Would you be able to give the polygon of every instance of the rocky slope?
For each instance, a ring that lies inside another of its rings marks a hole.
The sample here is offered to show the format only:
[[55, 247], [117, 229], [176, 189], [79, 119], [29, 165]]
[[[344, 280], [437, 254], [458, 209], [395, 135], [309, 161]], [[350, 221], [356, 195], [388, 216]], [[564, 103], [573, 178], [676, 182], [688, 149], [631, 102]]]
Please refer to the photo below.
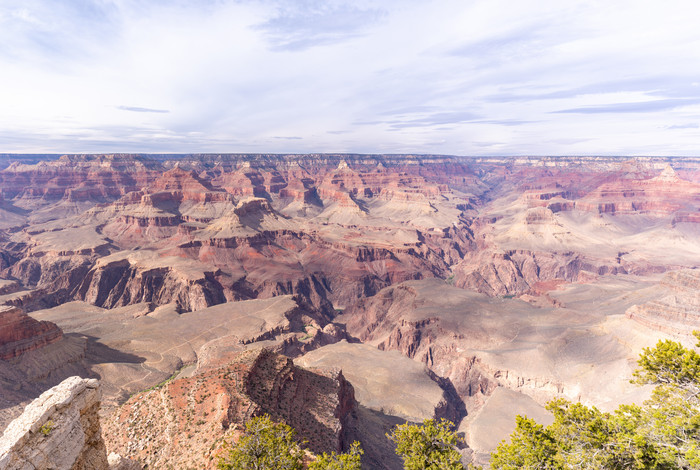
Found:
[[85, 355], [86, 342], [78, 338], [67, 337], [57, 325], [48, 321], [39, 321], [24, 313], [21, 308], [9, 305], [0, 305], [0, 390], [0, 427], [7, 425], [30, 399], [69, 376], [86, 373], [83, 362]]
[[343, 338], [345, 333], [337, 328], [301, 299], [290, 296], [279, 296], [274, 298], [224, 303], [196, 311], [179, 313], [175, 303], [159, 307], [143, 303], [108, 310], [80, 302], [71, 302], [55, 308], [33, 312], [34, 318], [56, 322], [72, 341], [84, 341], [84, 362], [90, 373], [102, 377], [104, 392], [104, 408], [109, 409], [135, 393], [159, 383], [181, 371], [186, 375], [196, 370], [225, 364], [228, 357], [260, 342], [291, 355]]
[[[576, 400], [583, 399], [603, 405], [607, 400], [620, 398], [612, 393], [631, 393], [635, 388], [626, 382], [632, 373], [632, 361], [640, 351], [633, 350], [617, 329], [601, 334], [601, 329], [610, 330], [607, 319], [623, 317], [625, 305], [619, 298], [627, 298], [626, 302], [640, 302], [628, 291], [615, 294], [617, 306], [609, 313], [605, 313], [593, 303], [580, 307], [536, 307], [517, 299], [493, 299], [431, 280], [407, 282], [385, 289], [375, 296], [362, 302], [340, 318], [347, 323], [348, 332], [362, 341], [384, 350], [395, 350], [428, 366], [435, 374], [449, 380], [470, 411], [475, 411], [497, 387], [505, 387], [522, 393], [541, 403], [558, 396]], [[610, 378], [603, 386], [600, 382], [600, 374], [609, 374]], [[598, 303], [614, 293], [599, 294]], [[591, 374], [590, 367], [596, 367], [597, 374]], [[644, 296], [654, 295], [645, 291]]]
[[298, 364], [305, 367], [329, 369], [340, 368], [353, 385], [358, 402], [367, 408], [413, 422], [421, 422], [426, 419], [447, 419], [458, 425], [465, 414], [464, 405], [449, 382], [438, 378], [426, 367], [396, 352], [383, 351], [369, 345], [342, 341], [310, 351], [294, 361]]
[[[192, 155], [177, 160], [155, 160], [139, 156], [68, 156], [34, 165], [12, 164], [0, 172], [3, 201], [27, 213], [26, 227], [7, 235], [2, 251], [5, 274], [35, 287], [58, 303], [74, 298], [112, 307], [148, 300], [161, 304], [178, 298], [184, 311], [233, 300], [299, 293], [330, 313], [330, 303], [342, 308], [387, 286], [406, 280], [454, 276], [455, 285], [495, 295], [536, 294], [535, 283], [560, 280], [568, 282], [613, 273], [648, 273], [693, 266], [700, 256], [696, 241], [700, 191], [692, 176], [699, 163], [691, 159], [672, 161], [678, 173], [663, 159], [551, 159], [541, 158], [464, 160], [441, 156], [325, 155], [291, 156], [253, 155]], [[140, 267], [98, 266], [98, 259], [114, 253], [146, 248], [162, 260], [156, 271], [142, 272]], [[173, 256], [206, 264], [207, 277], [183, 282], [166, 268]], [[87, 191], [70, 213], [55, 207], [56, 201], [71, 201], [79, 187], [101, 188], [98, 193]], [[191, 304], [185, 300], [191, 292], [200, 299]], [[34, 186], [44, 188], [42, 194], [28, 194]], [[663, 258], [671, 247], [678, 256]]]
[[215, 468], [227, 442], [235, 441], [240, 436], [245, 422], [252, 417], [268, 413], [275, 421], [283, 421], [294, 427], [314, 452], [343, 451], [349, 444], [345, 436], [356, 406], [352, 387], [339, 371], [324, 374], [295, 367], [290, 359], [263, 349], [245, 352], [236, 356], [225, 366], [204, 371], [190, 378], [172, 381], [157, 389], [138, 394], [123, 404], [105, 426], [105, 435], [108, 448], [130, 458], [136, 459], [150, 467], [165, 466], [204, 468]]
[[[619, 403], [640, 402], [649, 391], [629, 383], [639, 353], [643, 347], [649, 347], [665, 335], [648, 327], [631, 322], [623, 315], [626, 309], [654, 297], [653, 282], [648, 281], [641, 286], [629, 277], [623, 282], [607, 275], [598, 283], [567, 287], [550, 293], [554, 306], [534, 306], [519, 299], [497, 299], [454, 287], [438, 280], [410, 281], [386, 288], [373, 297], [361, 301], [337, 320], [346, 322], [348, 333], [365, 343], [384, 351], [397, 351], [428, 368], [454, 390], [469, 412], [459, 426], [480, 463], [484, 463], [489, 452], [514, 429], [515, 415], [524, 413], [546, 421], [548, 415], [542, 406], [549, 400], [559, 397], [591, 404], [603, 409], [615, 408]], [[353, 360], [333, 355], [334, 345], [308, 353], [309, 359], [330, 355], [329, 363]], [[405, 390], [421, 390], [416, 379], [403, 386], [402, 379], [395, 378], [391, 385], [399, 389], [394, 396], [401, 397]], [[378, 387], [360, 374], [359, 391]], [[381, 367], [382, 361], [376, 360], [369, 370]], [[361, 403], [367, 399], [358, 391]], [[402, 402], [411, 403], [410, 397]]]
[[[364, 361], [379, 371], [385, 363], [413, 371], [409, 380], [427, 401], [407, 395], [391, 412], [408, 419], [432, 415], [462, 418], [461, 402], [470, 412], [476, 429], [498, 418], [497, 405], [509, 400], [528, 411], [557, 395], [604, 404], [630, 392], [618, 379], [630, 374], [636, 349], [659, 334], [686, 334], [696, 327], [693, 269], [700, 265], [700, 159], [584, 157], [463, 158], [431, 155], [256, 155], [161, 156], [115, 155], [36, 157], [0, 162], [0, 303], [22, 308], [36, 320], [54, 322], [65, 334], [54, 339], [49, 327], [22, 339], [22, 329], [41, 328], [25, 319], [12, 324], [0, 364], [0, 420], [15, 413], [22, 402], [71, 373], [104, 377], [105, 409], [112, 409], [132, 394], [159, 383], [175, 373], [184, 378], [227, 364], [228, 360], [259, 342], [295, 358], [343, 357], [342, 348], [351, 348], [348, 374], [363, 378], [353, 367]], [[358, 428], [381, 439], [398, 416], [381, 416], [388, 405], [378, 398], [381, 381], [359, 385]], [[407, 357], [389, 360], [368, 346]], [[375, 457], [393, 452], [381, 443], [373, 450]], [[368, 345], [335, 344], [353, 336]], [[410, 369], [404, 360], [415, 361], [419, 370]]]

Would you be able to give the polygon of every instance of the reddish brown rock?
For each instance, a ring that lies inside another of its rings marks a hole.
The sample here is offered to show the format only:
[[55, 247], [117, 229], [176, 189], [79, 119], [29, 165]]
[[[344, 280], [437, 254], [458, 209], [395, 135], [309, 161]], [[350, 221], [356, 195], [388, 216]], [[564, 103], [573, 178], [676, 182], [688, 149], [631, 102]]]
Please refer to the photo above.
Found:
[[19, 308], [10, 306], [0, 306], [0, 360], [8, 360], [19, 356], [26, 352], [35, 350], [59, 340], [63, 337], [63, 333], [55, 324], [45, 321], [39, 322], [30, 317]]
[[32, 166], [14, 162], [0, 172], [0, 186], [6, 199], [38, 199], [47, 202], [60, 200], [102, 202], [116, 199], [129, 192], [146, 186], [156, 175], [153, 170], [159, 166], [154, 162], [135, 155], [66, 155], [55, 161], [42, 161]]
[[623, 214], [636, 213], [663, 216], [680, 211], [698, 212], [700, 208], [700, 184], [684, 180], [678, 177], [670, 165], [660, 175], [649, 179], [623, 179], [603, 184], [598, 188], [576, 202], [575, 207], [580, 210], [589, 211], [596, 211], [600, 213]]
[[105, 437], [108, 450], [140, 461], [150, 467], [167, 465], [203, 468], [215, 468], [226, 441], [236, 441], [240, 435], [246, 420], [267, 413], [276, 421], [283, 421], [295, 428], [313, 452], [343, 451], [349, 444], [345, 435], [353, 419], [353, 413], [357, 406], [352, 387], [338, 371], [331, 373], [314, 372], [294, 366], [291, 360], [265, 350], [240, 353], [226, 366], [205, 371], [192, 377], [173, 381], [159, 388], [136, 395], [119, 408], [106, 425]]

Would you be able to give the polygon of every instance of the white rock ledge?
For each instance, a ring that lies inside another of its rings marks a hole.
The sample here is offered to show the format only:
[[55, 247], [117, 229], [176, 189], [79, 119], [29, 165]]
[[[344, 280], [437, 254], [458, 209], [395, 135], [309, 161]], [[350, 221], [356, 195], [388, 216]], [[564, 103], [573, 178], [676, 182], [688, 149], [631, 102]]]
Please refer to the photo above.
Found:
[[100, 470], [109, 468], [106, 450], [102, 437], [98, 413], [100, 405], [101, 393], [98, 380], [92, 379], [85, 379], [75, 376], [48, 390], [26, 407], [22, 415], [10, 423], [0, 440], [0, 470]]

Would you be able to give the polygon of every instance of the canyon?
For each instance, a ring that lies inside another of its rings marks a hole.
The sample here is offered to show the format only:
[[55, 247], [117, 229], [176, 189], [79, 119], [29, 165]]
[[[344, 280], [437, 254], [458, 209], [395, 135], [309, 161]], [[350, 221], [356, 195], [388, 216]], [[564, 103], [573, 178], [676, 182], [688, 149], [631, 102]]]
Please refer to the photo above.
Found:
[[484, 464], [494, 447], [512, 431], [517, 413], [549, 420], [543, 404], [559, 396], [607, 409], [646, 398], [650, 389], [629, 384], [639, 352], [664, 337], [694, 345], [691, 332], [700, 328], [700, 158], [532, 157], [472, 158], [435, 155], [266, 154], [136, 155], [0, 156], [0, 425], [7, 426], [34, 399], [72, 375], [101, 381], [100, 416], [107, 451], [121, 455], [129, 465], [214, 467], [224, 442], [238, 437], [247, 418], [267, 413], [294, 426], [313, 452], [343, 451], [356, 439], [363, 445], [366, 468], [402, 468], [385, 436], [396, 423], [448, 418], [465, 440], [462, 458]]

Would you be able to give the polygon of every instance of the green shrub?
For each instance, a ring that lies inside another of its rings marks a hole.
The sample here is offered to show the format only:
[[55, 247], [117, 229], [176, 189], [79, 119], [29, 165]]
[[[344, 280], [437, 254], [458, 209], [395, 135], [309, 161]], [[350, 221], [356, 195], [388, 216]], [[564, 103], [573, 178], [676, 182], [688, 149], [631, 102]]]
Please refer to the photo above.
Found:
[[405, 470], [463, 470], [463, 466], [460, 461], [461, 457], [455, 447], [460, 440], [452, 430], [453, 423], [443, 419], [439, 420], [428, 419], [424, 421], [422, 425], [415, 425], [405, 424], [396, 426], [391, 434], [386, 435], [397, 444], [396, 453], [403, 458]]
[[245, 433], [227, 455], [219, 461], [218, 468], [224, 470], [244, 469], [259, 470], [300, 470], [302, 466], [302, 460], [304, 453], [294, 437], [296, 433], [294, 429], [283, 423], [276, 423], [266, 414], [261, 417], [252, 418], [246, 425]]
[[334, 452], [330, 454], [324, 453], [308, 466], [309, 470], [361, 470], [361, 456], [363, 453], [359, 443], [355, 441], [347, 453], [337, 454]]

